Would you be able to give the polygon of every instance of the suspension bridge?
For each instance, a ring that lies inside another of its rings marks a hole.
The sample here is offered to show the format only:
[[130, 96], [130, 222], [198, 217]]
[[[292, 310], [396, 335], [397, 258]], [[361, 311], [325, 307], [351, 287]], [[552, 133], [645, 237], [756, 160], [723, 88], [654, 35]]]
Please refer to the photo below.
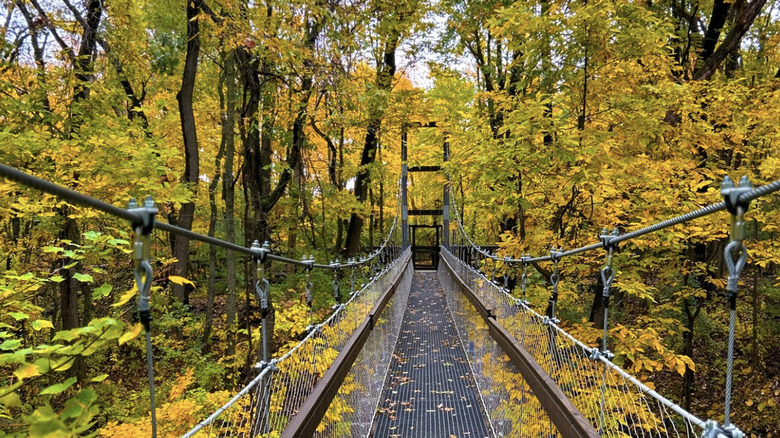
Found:
[[[256, 292], [261, 306], [263, 330], [269, 313], [269, 283], [265, 273], [268, 262], [301, 266], [307, 277], [305, 294], [312, 305], [312, 269], [332, 271], [334, 296], [339, 303], [325, 321], [311, 324], [300, 343], [272, 358], [267, 345], [270, 334], [263, 331], [262, 356], [252, 372], [253, 378], [220, 408], [192, 428], [184, 437], [555, 437], [743, 437], [741, 430], [730, 421], [735, 318], [739, 276], [748, 256], [744, 243], [744, 215], [751, 201], [780, 190], [780, 180], [755, 189], [744, 179], [735, 184], [727, 178], [722, 185], [723, 201], [624, 234], [603, 232], [596, 243], [573, 249], [551, 248], [548, 254], [515, 258], [499, 257], [475, 243], [466, 232], [461, 217], [445, 184], [442, 210], [409, 211], [407, 204], [408, 171], [441, 171], [439, 167], [408, 169], [405, 163], [405, 142], [401, 143], [404, 161], [399, 190], [399, 214], [383, 243], [370, 254], [354, 261], [319, 263], [310, 258], [296, 260], [272, 253], [267, 245], [241, 246], [154, 220], [157, 210], [151, 199], [120, 208], [1, 164], [0, 176], [56, 196], [68, 202], [96, 209], [129, 221], [135, 233], [133, 256], [139, 296], [138, 309], [146, 334], [150, 407], [156, 436], [151, 313], [149, 295], [153, 273], [149, 258], [149, 236], [154, 228], [247, 255], [256, 266]], [[730, 316], [726, 374], [725, 413], [720, 418], [698, 418], [615, 364], [607, 342], [610, 291], [615, 275], [611, 257], [620, 243], [725, 210], [731, 217], [731, 235], [723, 257], [729, 272], [726, 290]], [[586, 345], [564, 329], [555, 314], [558, 302], [559, 264], [582, 253], [604, 250], [606, 260], [602, 268], [604, 333], [601, 345]], [[530, 267], [533, 263], [551, 263], [549, 311], [540, 315], [525, 299]], [[415, 227], [408, 224], [410, 214], [442, 215], [443, 225], [435, 226], [440, 245], [416, 246]], [[495, 274], [498, 262], [522, 272], [519, 297], [511, 294], [506, 277]], [[365, 273], [366, 282], [356, 285], [355, 271]], [[349, 292], [340, 283], [349, 277]], [[445, 161], [450, 154], [445, 144]]]

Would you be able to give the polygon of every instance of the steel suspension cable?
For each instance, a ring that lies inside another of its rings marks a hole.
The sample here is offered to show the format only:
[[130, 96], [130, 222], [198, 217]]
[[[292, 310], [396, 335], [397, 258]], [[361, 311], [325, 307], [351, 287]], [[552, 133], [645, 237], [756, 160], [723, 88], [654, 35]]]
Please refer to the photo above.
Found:
[[[142, 221], [141, 215], [49, 181], [29, 174], [13, 167], [0, 163], [0, 176], [7, 179], [52, 195], [69, 202], [100, 211], [116, 217], [135, 223]], [[252, 249], [230, 242], [182, 228], [171, 224], [154, 221], [154, 228], [173, 234], [251, 256], [258, 256], [257, 252]], [[341, 264], [326, 264], [310, 263], [271, 253], [266, 253], [267, 259], [293, 265], [304, 267], [310, 266], [320, 269], [336, 269], [351, 265], [347, 263]], [[368, 257], [351, 262], [355, 265], [362, 265], [369, 262], [378, 255], [380, 251], [386, 247], [389, 242], [397, 222], [397, 214], [392, 226], [382, 246]]]
[[[680, 224], [718, 212], [726, 210], [727, 206], [725, 202], [719, 202], [651, 225], [619, 236], [612, 241], [615, 245], [623, 242], [676, 225]], [[737, 199], [737, 203], [747, 203], [758, 198], [775, 192], [780, 191], [780, 180], [778, 180], [743, 193]], [[469, 244], [486, 257], [494, 259], [498, 257], [483, 250], [469, 238], [463, 225], [456, 203], [453, 198], [452, 203], [455, 213], [455, 217], [461, 232], [465, 237]], [[559, 256], [564, 257], [603, 248], [604, 242], [599, 242], [561, 252]], [[543, 262], [553, 260], [550, 255], [528, 258], [526, 262]], [[523, 259], [503, 258], [507, 263], [521, 263]]]

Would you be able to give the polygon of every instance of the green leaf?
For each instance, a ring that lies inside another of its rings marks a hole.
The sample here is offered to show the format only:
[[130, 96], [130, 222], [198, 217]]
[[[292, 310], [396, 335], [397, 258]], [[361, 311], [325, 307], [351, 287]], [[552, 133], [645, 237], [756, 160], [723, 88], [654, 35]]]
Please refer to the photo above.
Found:
[[64, 391], [74, 384], [78, 379], [75, 377], [71, 377], [64, 382], [52, 385], [46, 388], [40, 392], [40, 395], [53, 395], [58, 394]]
[[115, 246], [124, 245], [128, 245], [131, 243], [128, 241], [123, 239], [113, 238], [106, 243], [109, 245]]
[[63, 248], [59, 247], [51, 246], [46, 246], [48, 247], [43, 247], [42, 250], [45, 253], [58, 253], [64, 251]]
[[105, 297], [109, 295], [113, 288], [112, 285], [108, 284], [109, 283], [105, 283], [100, 286], [100, 287], [93, 289], [92, 294], [92, 296], [93, 300], [97, 300], [101, 298]]
[[78, 273], [75, 273], [73, 276], [76, 280], [80, 282], [84, 282], [93, 283], [94, 281], [91, 275]]
[[[17, 392], [11, 392], [1, 397], [0, 398], [0, 405], [7, 407], [5, 408], [12, 407], [22, 408], [22, 402]], [[0, 391], [5, 392], [4, 390], [0, 390]]]
[[21, 341], [17, 339], [9, 339], [11, 340], [7, 340], [1, 344], [0, 345], [0, 349], [7, 350], [15, 350], [21, 346]]
[[70, 269], [76, 266], [78, 263], [79, 262], [75, 261], [71, 263], [62, 267], [62, 269]]
[[46, 320], [37, 320], [32, 322], [32, 328], [37, 331], [38, 331], [44, 328], [54, 328], [53, 324], [50, 321]]
[[58, 331], [55, 335], [53, 339], [54, 340], [60, 340], [71, 341], [78, 338], [80, 334], [74, 332], [73, 330], [64, 330], [62, 331]]
[[98, 376], [96, 376], [89, 380], [92, 382], [103, 382], [108, 376], [108, 374], [103, 374]]
[[22, 320], [27, 319], [30, 317], [27, 314], [19, 312], [9, 312], [8, 315], [12, 316], [15, 320], [19, 321]]
[[64, 279], [62, 276], [58, 275], [53, 275], [55, 276], [50, 277], [50, 281], [57, 283], [64, 281]]
[[84, 232], [83, 235], [85, 239], [94, 241], [95, 240], [100, 236], [101, 236], [101, 233], [94, 231], [86, 231], [88, 232]]

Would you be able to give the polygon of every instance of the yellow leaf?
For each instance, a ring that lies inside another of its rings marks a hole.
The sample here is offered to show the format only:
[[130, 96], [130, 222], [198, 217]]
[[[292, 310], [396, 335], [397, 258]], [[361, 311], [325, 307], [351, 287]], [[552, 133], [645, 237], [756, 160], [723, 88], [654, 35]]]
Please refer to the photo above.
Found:
[[753, 405], [753, 400], [750, 400], [750, 399], [745, 402], [745, 405], [749, 407]]
[[685, 373], [686, 367], [685, 368], [685, 363], [682, 361], [677, 361], [676, 366], [676, 370], [682, 377]]
[[133, 288], [129, 290], [121, 296], [117, 302], [112, 305], [114, 307], [118, 307], [123, 305], [132, 299], [136, 294], [138, 292], [137, 287], [134, 286]]
[[32, 323], [32, 325], [33, 329], [37, 331], [38, 331], [44, 328], [54, 328], [53, 324], [50, 321], [46, 320], [37, 320]]
[[141, 323], [137, 323], [133, 328], [124, 333], [118, 340], [119, 346], [126, 342], [135, 338], [139, 335], [143, 327]]
[[33, 377], [40, 375], [39, 369], [37, 365], [27, 363], [14, 372], [15, 376], [20, 379], [25, 379]]
[[188, 284], [194, 287], [196, 285], [191, 281], [186, 279], [186, 278], [178, 276], [169, 276], [168, 279], [172, 282], [178, 285], [181, 285]]

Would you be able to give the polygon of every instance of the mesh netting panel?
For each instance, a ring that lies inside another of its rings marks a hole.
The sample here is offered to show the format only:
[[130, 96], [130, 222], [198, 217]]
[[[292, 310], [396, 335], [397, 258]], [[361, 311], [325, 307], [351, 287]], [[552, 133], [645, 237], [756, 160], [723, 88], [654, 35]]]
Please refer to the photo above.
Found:
[[[408, 250], [360, 290], [353, 294], [349, 301], [338, 309], [323, 323], [316, 326], [306, 338], [281, 357], [272, 361], [244, 388], [219, 410], [184, 436], [189, 437], [274, 437], [280, 434], [295, 415], [342, 350], [349, 339], [368, 316], [377, 301], [403, 269], [408, 269], [405, 275], [400, 281], [407, 285], [396, 290], [403, 293], [390, 302], [383, 315], [388, 315], [385, 323], [375, 329], [375, 345], [370, 338], [365, 348], [371, 350], [372, 345], [381, 346], [386, 345], [389, 352], [373, 351], [358, 358], [355, 373], [348, 375], [341, 390], [320, 426], [321, 436], [351, 436], [352, 421], [358, 429], [370, 423], [378, 391], [369, 384], [364, 371], [369, 368], [385, 366], [388, 361], [385, 356], [392, 354], [393, 330], [397, 333], [398, 307], [405, 305], [403, 290], [408, 294], [408, 283], [411, 277], [407, 262], [409, 255]], [[363, 404], [371, 407], [371, 414], [366, 414], [364, 406], [357, 406], [364, 397], [369, 401]]]
[[[605, 437], [692, 437], [699, 436], [704, 425], [692, 416], [679, 414], [679, 407], [670, 403], [602, 356], [591, 359], [595, 349], [586, 346], [536, 312], [447, 251], [443, 250], [442, 255], [455, 272], [487, 307], [492, 309], [496, 319], [555, 381], [564, 393], [584, 416]], [[511, 390], [522, 392], [527, 389], [525, 383], [518, 378], [516, 387]], [[522, 418], [514, 413], [510, 421], [520, 423]], [[486, 404], [493, 403], [488, 396]]]

